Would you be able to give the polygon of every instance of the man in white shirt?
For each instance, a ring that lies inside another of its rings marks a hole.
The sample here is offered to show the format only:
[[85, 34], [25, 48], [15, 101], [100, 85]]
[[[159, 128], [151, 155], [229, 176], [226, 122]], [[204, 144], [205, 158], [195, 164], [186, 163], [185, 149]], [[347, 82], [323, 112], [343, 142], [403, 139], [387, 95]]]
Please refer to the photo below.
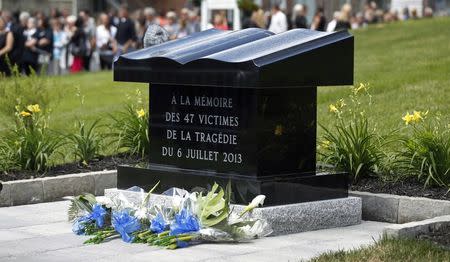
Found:
[[280, 33], [284, 32], [288, 30], [287, 18], [285, 14], [281, 11], [279, 5], [274, 5], [272, 9], [272, 15], [270, 23], [268, 30], [273, 32], [277, 34]]

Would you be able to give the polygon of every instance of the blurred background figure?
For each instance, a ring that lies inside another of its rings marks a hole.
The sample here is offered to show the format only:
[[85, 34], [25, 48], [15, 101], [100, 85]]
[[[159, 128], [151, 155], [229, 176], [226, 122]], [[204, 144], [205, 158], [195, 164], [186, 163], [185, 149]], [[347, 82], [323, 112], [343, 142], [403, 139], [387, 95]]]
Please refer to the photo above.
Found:
[[71, 61], [70, 72], [72, 73], [76, 73], [84, 70], [84, 66], [85, 58], [88, 53], [88, 48], [87, 46], [88, 38], [83, 28], [83, 22], [82, 18], [78, 17], [75, 23], [71, 28], [72, 34], [69, 42], [70, 46], [70, 53], [72, 57]]
[[53, 32], [53, 51], [52, 56], [53, 54], [52, 60], [49, 67], [49, 73], [55, 75], [60, 75], [64, 73], [66, 68], [65, 58], [66, 56], [66, 46], [68, 43], [68, 38], [66, 33], [63, 29], [63, 26], [61, 22], [61, 18], [56, 17], [51, 20], [51, 25]]
[[117, 44], [118, 55], [129, 52], [135, 50], [134, 46], [136, 39], [136, 31], [134, 22], [129, 18], [128, 8], [126, 5], [122, 5], [119, 10], [119, 21], [117, 27], [117, 32], [115, 37]]
[[117, 32], [117, 28], [111, 24], [109, 16], [105, 13], [102, 13], [99, 17], [99, 24], [96, 29], [96, 47], [99, 54], [100, 64], [100, 68], [103, 70], [112, 68], [112, 64], [114, 55], [117, 51], [117, 44], [115, 38]]
[[338, 20], [340, 16], [340, 12], [339, 11], [335, 11], [333, 14], [333, 18], [328, 24], [326, 30], [327, 32], [331, 32], [335, 31], [336, 25]]
[[350, 19], [351, 17], [352, 8], [350, 4], [344, 4], [341, 9], [339, 15], [339, 17], [336, 24], [335, 31], [347, 30], [351, 29]]
[[295, 28], [308, 28], [308, 24], [306, 16], [307, 11], [307, 7], [304, 5], [300, 4], [296, 4], [293, 9], [293, 15], [292, 19], [294, 29]]
[[273, 32], [277, 34], [280, 33], [287, 31], [288, 29], [287, 17], [286, 16], [281, 10], [279, 5], [275, 4], [272, 8], [270, 23], [268, 30]]
[[177, 38], [178, 31], [179, 29], [179, 25], [177, 22], [177, 17], [175, 12], [171, 11], [170, 11], [166, 13], [167, 24], [163, 27], [169, 34], [169, 38], [172, 40]]
[[12, 32], [8, 30], [7, 29], [7, 24], [6, 19], [1, 16], [0, 17], [0, 73], [3, 74], [7, 75], [7, 76], [11, 74], [9, 66], [9, 56], [11, 52], [13, 49], [14, 37]]
[[214, 16], [213, 25], [214, 28], [221, 30], [229, 30], [228, 23], [226, 18], [225, 13], [221, 12], [217, 12]]
[[90, 12], [87, 10], [83, 10], [79, 12], [79, 17], [81, 18], [83, 25], [82, 23], [82, 28], [84, 32], [87, 39], [86, 47], [87, 47], [86, 55], [83, 58], [83, 64], [84, 70], [89, 71], [90, 71], [91, 67], [91, 61], [93, 53], [93, 51], [95, 48], [95, 34], [96, 28], [94, 19], [90, 16]]
[[326, 29], [326, 19], [324, 15], [323, 8], [319, 7], [316, 12], [313, 18], [311, 25], [311, 30], [321, 31], [325, 31]]
[[27, 22], [27, 27], [24, 33], [25, 40], [23, 56], [22, 57], [22, 69], [26, 75], [30, 75], [32, 71], [36, 72], [38, 68], [38, 54], [36, 48], [38, 37], [38, 32], [36, 26], [36, 18], [30, 17]]

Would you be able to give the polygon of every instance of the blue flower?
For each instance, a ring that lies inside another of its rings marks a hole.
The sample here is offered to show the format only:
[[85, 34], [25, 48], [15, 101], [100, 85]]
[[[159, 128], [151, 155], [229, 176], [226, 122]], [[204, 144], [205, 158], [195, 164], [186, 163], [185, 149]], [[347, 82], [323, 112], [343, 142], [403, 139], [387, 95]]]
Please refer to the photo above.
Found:
[[183, 248], [188, 246], [189, 245], [188, 242], [179, 240], [177, 240], [176, 243], [177, 243], [177, 247], [179, 248]]
[[126, 211], [122, 211], [118, 212], [113, 212], [112, 217], [112, 225], [117, 232], [121, 235], [123, 241], [127, 242], [128, 243], [132, 242], [134, 238], [135, 237], [131, 235], [132, 233], [141, 229], [141, 225], [139, 221], [136, 217], [132, 216]]
[[168, 225], [161, 214], [162, 213], [158, 213], [156, 217], [155, 218], [151, 220], [150, 230], [155, 233], [160, 233], [164, 231]]
[[105, 216], [107, 215], [107, 211], [106, 210], [103, 206], [99, 204], [95, 204], [93, 207], [92, 211], [89, 216], [89, 218], [96, 222], [97, 229], [98, 228], [102, 228], [104, 225]]
[[187, 209], [182, 209], [179, 213], [175, 215], [175, 219], [172, 222], [170, 226], [170, 235], [177, 235], [189, 232], [194, 232], [199, 230], [200, 228], [199, 223], [197, 219], [194, 215], [188, 213]]
[[84, 235], [85, 233], [85, 224], [91, 222], [91, 220], [89, 217], [89, 215], [85, 215], [85, 216], [80, 217], [75, 220], [72, 227], [72, 231], [77, 235]]

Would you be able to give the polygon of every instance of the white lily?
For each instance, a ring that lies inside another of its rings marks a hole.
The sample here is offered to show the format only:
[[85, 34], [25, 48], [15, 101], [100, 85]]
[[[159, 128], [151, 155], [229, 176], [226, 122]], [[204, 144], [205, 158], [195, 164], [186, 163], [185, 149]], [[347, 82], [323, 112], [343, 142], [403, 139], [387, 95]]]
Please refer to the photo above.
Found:
[[241, 217], [246, 213], [251, 211], [255, 208], [259, 206], [262, 206], [266, 197], [265, 195], [258, 195], [253, 199], [249, 205], [247, 205], [241, 213], [240, 215]]

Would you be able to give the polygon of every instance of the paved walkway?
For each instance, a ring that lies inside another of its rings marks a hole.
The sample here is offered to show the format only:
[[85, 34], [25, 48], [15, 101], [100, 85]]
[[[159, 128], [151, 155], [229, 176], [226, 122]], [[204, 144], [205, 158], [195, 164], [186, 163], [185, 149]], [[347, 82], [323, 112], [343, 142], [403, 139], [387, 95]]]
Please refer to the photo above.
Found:
[[350, 249], [370, 244], [380, 237], [382, 230], [386, 223], [372, 222], [364, 222], [360, 225], [341, 228], [322, 230], [255, 240], [249, 243], [233, 244], [209, 244], [199, 245], [173, 251], [161, 249], [140, 244], [127, 244], [118, 239], [98, 245], [83, 245], [84, 237], [75, 236], [71, 231], [71, 224], [66, 221], [67, 201], [56, 202], [14, 207], [0, 208], [0, 261], [158, 261], [278, 261], [300, 261], [330, 250]]

